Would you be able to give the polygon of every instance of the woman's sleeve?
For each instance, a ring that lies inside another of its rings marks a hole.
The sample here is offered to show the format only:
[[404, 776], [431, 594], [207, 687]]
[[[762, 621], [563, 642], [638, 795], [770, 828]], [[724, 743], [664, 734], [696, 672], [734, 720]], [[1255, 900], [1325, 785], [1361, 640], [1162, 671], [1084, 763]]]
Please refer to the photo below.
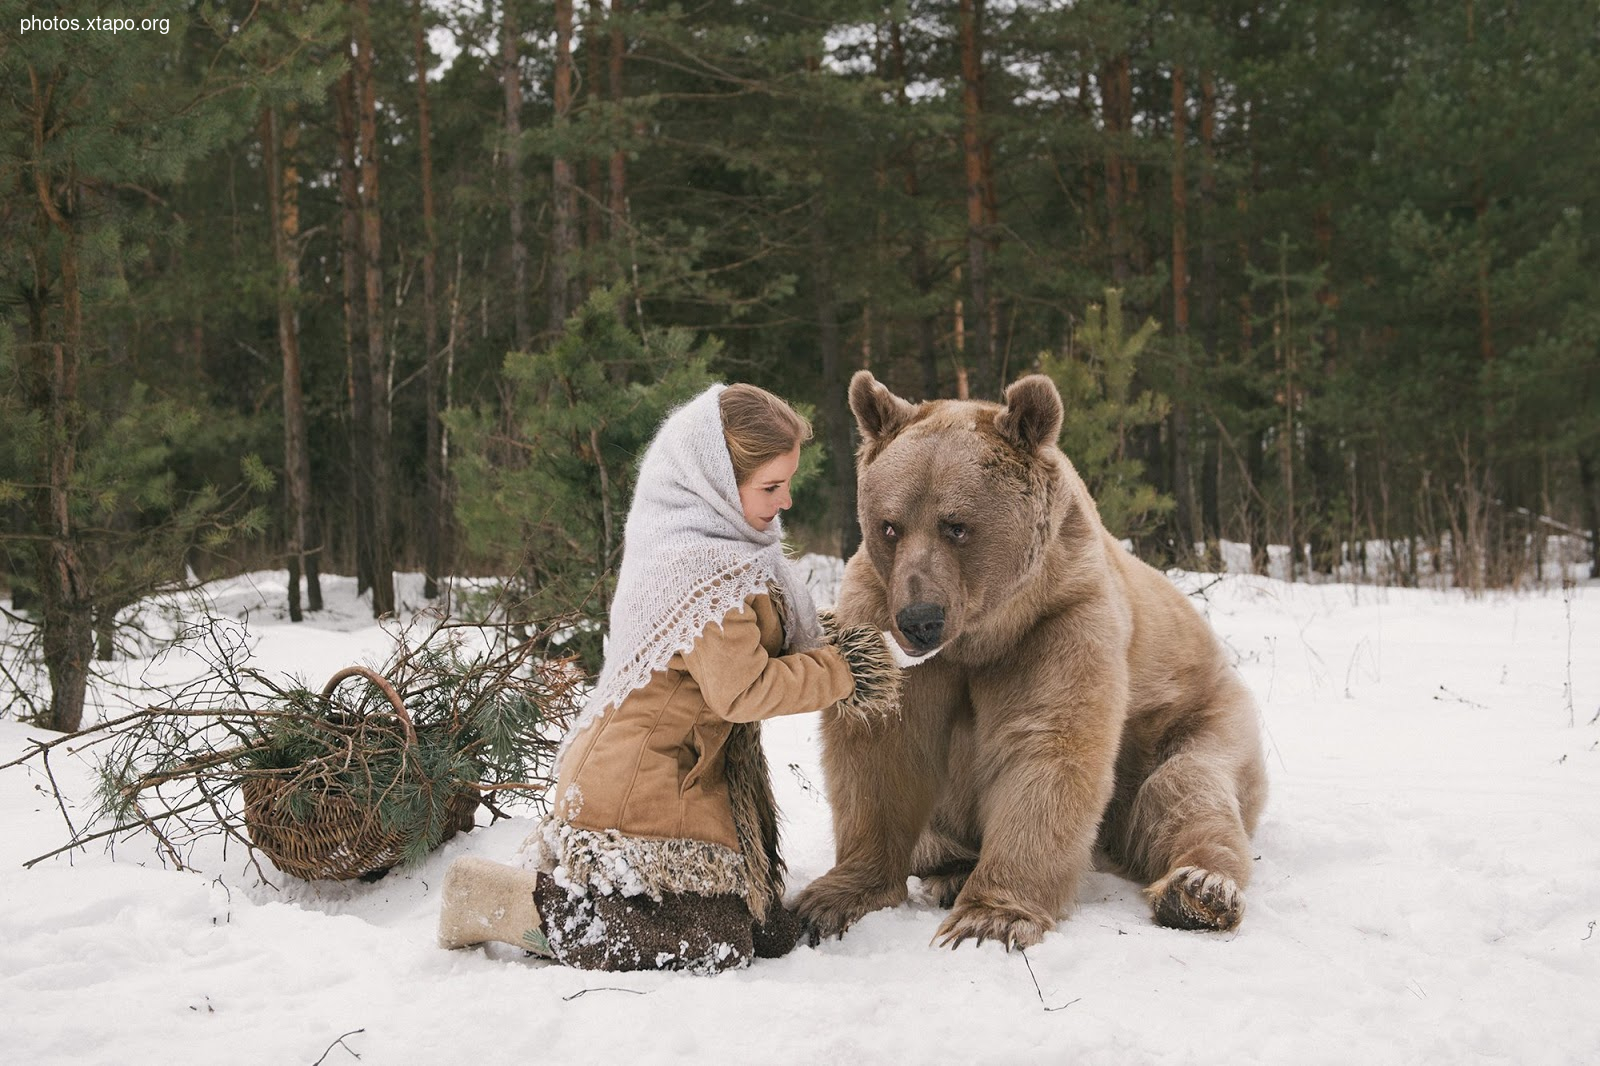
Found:
[[687, 670], [699, 686], [704, 702], [715, 714], [731, 722], [752, 722], [776, 716], [820, 710], [851, 695], [855, 681], [842, 655], [831, 646], [780, 656], [769, 656], [761, 644], [761, 630], [755, 609], [748, 605], [727, 615], [720, 626], [712, 623], [683, 658]]

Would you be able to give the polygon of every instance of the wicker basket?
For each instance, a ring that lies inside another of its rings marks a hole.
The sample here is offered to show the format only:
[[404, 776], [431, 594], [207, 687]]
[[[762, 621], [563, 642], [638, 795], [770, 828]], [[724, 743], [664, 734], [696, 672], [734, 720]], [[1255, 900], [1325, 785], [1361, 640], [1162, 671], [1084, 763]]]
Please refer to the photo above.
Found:
[[[292, 785], [288, 778], [272, 776], [249, 776], [243, 781], [244, 821], [252, 843], [269, 857], [281, 871], [306, 880], [374, 879], [402, 861], [406, 843], [402, 834], [382, 828], [377, 811], [340, 791], [328, 789], [317, 795], [310, 815], [298, 820], [291, 814], [285, 794]], [[358, 675], [374, 683], [389, 701], [403, 729], [408, 749], [418, 745], [415, 727], [398, 693], [385, 678], [359, 665], [339, 671], [324, 686], [322, 697], [330, 698], [342, 681]], [[461, 790], [447, 801], [448, 824], [442, 840], [473, 827], [479, 795], [473, 790]]]

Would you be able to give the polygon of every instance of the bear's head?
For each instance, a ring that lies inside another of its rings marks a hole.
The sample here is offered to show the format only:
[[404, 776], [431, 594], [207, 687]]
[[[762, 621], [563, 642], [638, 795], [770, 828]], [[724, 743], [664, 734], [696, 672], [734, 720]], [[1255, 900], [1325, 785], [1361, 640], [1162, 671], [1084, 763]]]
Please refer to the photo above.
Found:
[[1004, 403], [940, 400], [914, 405], [895, 395], [865, 370], [851, 380], [849, 399], [863, 439], [858, 454], [858, 503], [864, 550], [884, 590], [892, 633], [903, 650], [914, 656], [926, 655], [957, 640], [963, 632], [981, 624], [987, 610], [1011, 600], [1036, 573], [1069, 505], [1068, 463], [1056, 445], [1064, 413], [1055, 383], [1041, 374], [1021, 378], [1007, 389]]

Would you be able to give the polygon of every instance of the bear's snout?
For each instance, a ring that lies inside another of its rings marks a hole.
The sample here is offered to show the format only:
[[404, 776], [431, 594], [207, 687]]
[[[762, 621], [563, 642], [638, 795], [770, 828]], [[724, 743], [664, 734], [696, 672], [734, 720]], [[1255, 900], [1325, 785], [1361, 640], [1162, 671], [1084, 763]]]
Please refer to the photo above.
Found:
[[896, 624], [900, 631], [914, 646], [918, 653], [934, 650], [943, 642], [945, 615], [944, 607], [931, 603], [915, 603], [901, 610], [896, 616]]

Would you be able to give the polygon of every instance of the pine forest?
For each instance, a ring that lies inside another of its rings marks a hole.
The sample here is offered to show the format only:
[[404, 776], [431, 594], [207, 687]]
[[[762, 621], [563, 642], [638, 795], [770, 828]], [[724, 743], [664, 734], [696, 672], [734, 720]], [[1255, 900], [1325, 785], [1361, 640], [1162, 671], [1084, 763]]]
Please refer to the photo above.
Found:
[[378, 617], [395, 610], [394, 573], [423, 572], [430, 597], [457, 576], [503, 578], [530, 619], [569, 613], [602, 620], [638, 456], [665, 412], [712, 380], [755, 382], [797, 402], [815, 423], [788, 524], [796, 548], [846, 557], [858, 543], [849, 376], [865, 367], [902, 396], [995, 398], [1021, 374], [1050, 374], [1068, 404], [1062, 445], [1092, 487], [1109, 528], [1154, 564], [1220, 570], [1224, 545], [1248, 545], [1248, 565], [1265, 573], [1275, 544], [1287, 577], [1509, 589], [1536, 579], [1554, 551], [1600, 566], [1600, 10], [1597, 0], [1223, 0], [1219, 3], [1088, 0], [275, 0], [152, 0], [122, 4], [0, 0], [0, 587], [52, 691], [48, 722], [76, 729], [95, 659], [117, 655], [119, 613], [154, 591], [250, 570], [287, 569], [291, 617], [320, 609], [320, 574], [357, 574]]

